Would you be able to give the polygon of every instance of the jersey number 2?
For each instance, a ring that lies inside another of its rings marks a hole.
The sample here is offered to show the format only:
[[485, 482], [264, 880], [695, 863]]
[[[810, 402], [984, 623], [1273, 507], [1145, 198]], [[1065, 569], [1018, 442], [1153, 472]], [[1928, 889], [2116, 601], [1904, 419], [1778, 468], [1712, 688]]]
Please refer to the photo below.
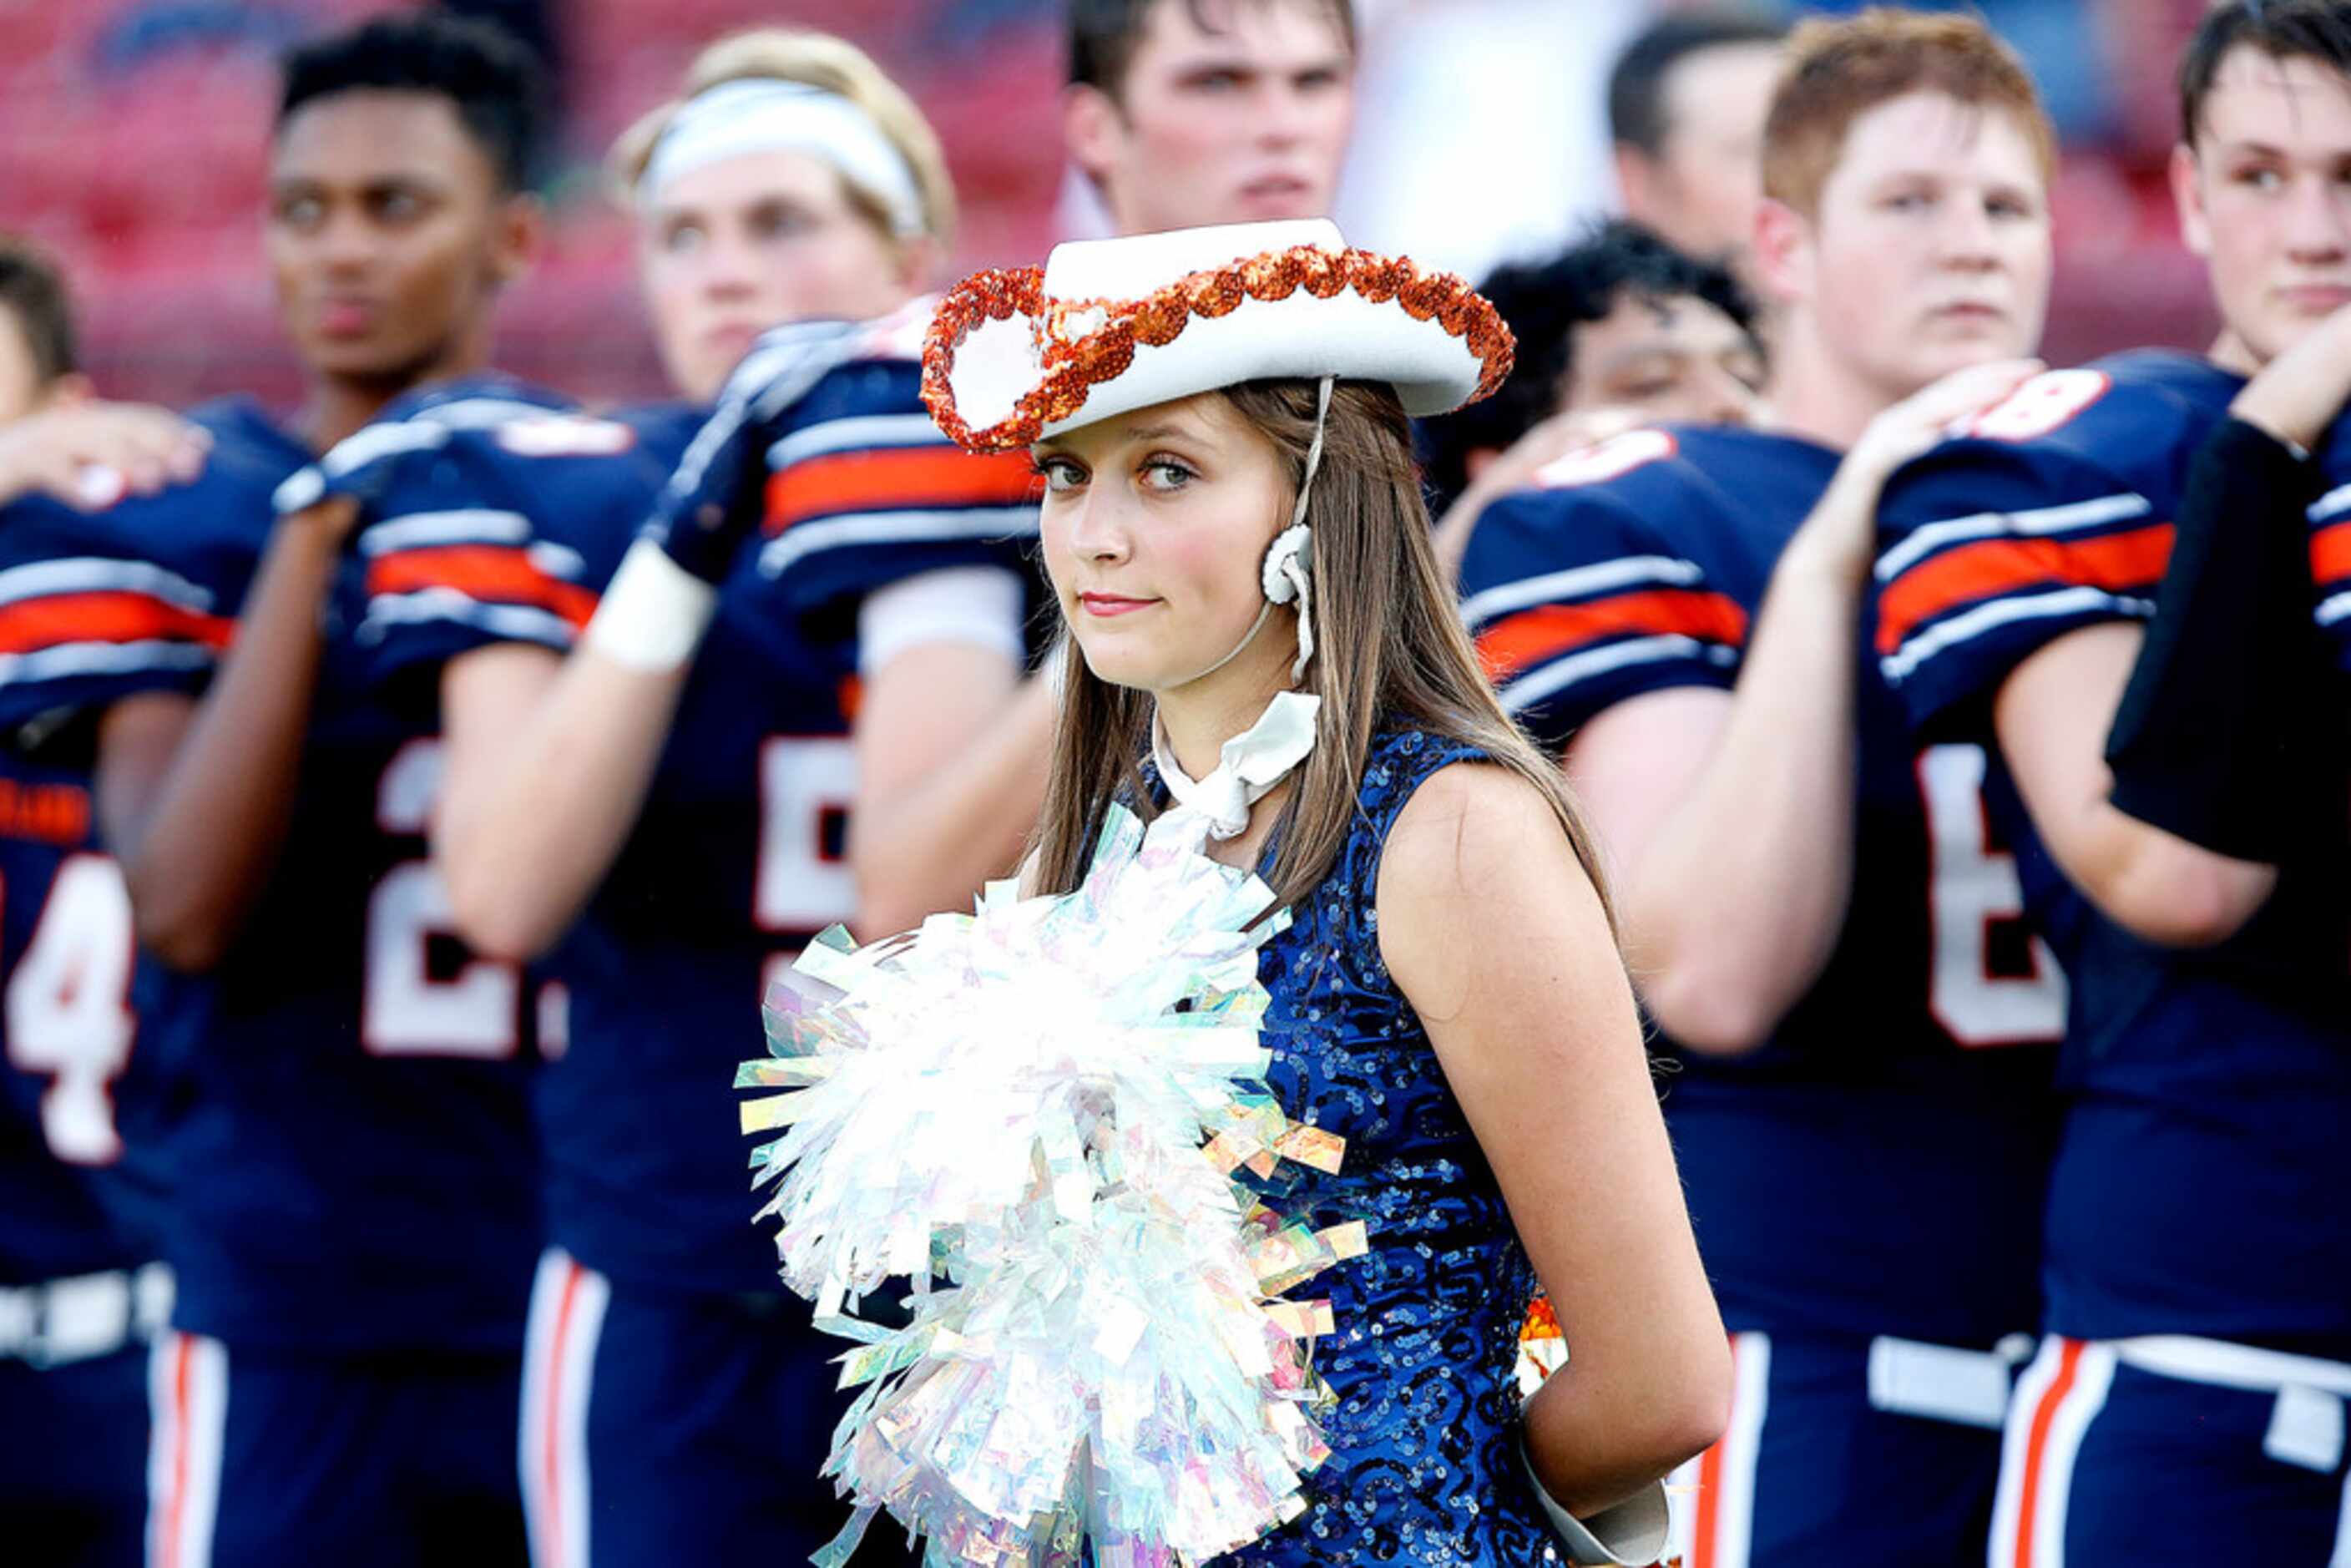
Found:
[[[369, 1052], [389, 1056], [437, 1056], [492, 1060], [511, 1057], [519, 1051], [522, 980], [517, 967], [465, 956], [452, 975], [436, 976], [431, 960], [435, 940], [455, 941], [449, 899], [438, 871], [426, 860], [396, 864], [377, 884], [370, 899], [361, 1037]], [[380, 781], [377, 806], [378, 826], [387, 835], [420, 837], [427, 833], [441, 776], [442, 754], [438, 740], [416, 740], [397, 752]]]
[[129, 999], [134, 963], [132, 914], [124, 881], [114, 861], [99, 853], [69, 854], [59, 865], [26, 948], [8, 978], [5, 998], [8, 1055], [13, 1067], [53, 1079], [40, 1103], [44, 1135], [55, 1157], [70, 1164], [105, 1165], [123, 1152], [115, 1126], [110, 1085], [128, 1066], [136, 1028]]
[[2049, 949], [2038, 937], [2030, 937], [2028, 975], [1994, 975], [1991, 951], [1994, 928], [2018, 921], [2023, 915], [2022, 892], [2013, 856], [1992, 846], [1982, 794], [1987, 765], [1985, 752], [1976, 745], [1939, 745], [1926, 749], [1917, 763], [1930, 836], [1929, 909], [1932, 935], [1931, 1014], [1962, 1047], [1990, 1047], [2055, 1041], [2064, 1031], [2067, 1001], [2066, 979]]

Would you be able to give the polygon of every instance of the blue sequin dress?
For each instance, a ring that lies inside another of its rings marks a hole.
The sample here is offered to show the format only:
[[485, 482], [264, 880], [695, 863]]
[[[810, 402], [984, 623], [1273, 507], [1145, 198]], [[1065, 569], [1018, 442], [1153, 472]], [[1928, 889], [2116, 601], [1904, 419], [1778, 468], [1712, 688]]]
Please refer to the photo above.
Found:
[[1322, 1226], [1357, 1218], [1368, 1223], [1370, 1249], [1291, 1292], [1331, 1299], [1336, 1330], [1314, 1347], [1315, 1364], [1337, 1399], [1318, 1412], [1332, 1456], [1308, 1478], [1309, 1511], [1254, 1546], [1218, 1562], [1252, 1568], [1334, 1568], [1382, 1563], [1520, 1568], [1561, 1562], [1518, 1458], [1516, 1341], [1535, 1281], [1493, 1176], [1441, 1071], [1425, 1030], [1388, 975], [1379, 949], [1375, 897], [1382, 847], [1411, 792], [1445, 764], [1484, 757], [1477, 748], [1415, 730], [1389, 730], [1374, 740], [1356, 823], [1330, 876], [1261, 952], [1259, 973], [1272, 998], [1261, 1036], [1273, 1053], [1269, 1083], [1289, 1114], [1346, 1139], [1339, 1174], [1308, 1172], [1282, 1205]]

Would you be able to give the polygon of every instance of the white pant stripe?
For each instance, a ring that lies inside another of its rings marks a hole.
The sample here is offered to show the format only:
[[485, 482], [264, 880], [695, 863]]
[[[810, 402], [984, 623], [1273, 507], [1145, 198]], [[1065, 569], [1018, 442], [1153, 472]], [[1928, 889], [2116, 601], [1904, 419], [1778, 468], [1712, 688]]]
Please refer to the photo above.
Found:
[[589, 1568], [590, 1471], [585, 1440], [594, 1361], [610, 1292], [609, 1281], [559, 1249], [549, 1249], [540, 1261], [531, 1300], [526, 1342], [518, 1464], [532, 1555], [536, 1568]]
[[1754, 1513], [1755, 1488], [1761, 1436], [1767, 1413], [1771, 1345], [1769, 1336], [1759, 1331], [1732, 1335], [1734, 1361], [1733, 1404], [1718, 1478], [1721, 1494], [1716, 1514], [1714, 1568], [1749, 1568]]
[[2071, 1386], [2061, 1393], [2046, 1427], [2039, 1465], [2026, 1558], [2016, 1568], [2064, 1568], [2065, 1531], [2069, 1511], [2071, 1484], [2076, 1460], [2090, 1425], [2105, 1406], [2116, 1363], [2111, 1346], [2093, 1343], [2081, 1345]]
[[2347, 1477], [2338, 1517], [2337, 1532], [2327, 1568], [2351, 1568], [2351, 1477]]
[[216, 1340], [174, 1332], [159, 1336], [150, 1355], [151, 1421], [148, 1546], [148, 1568], [209, 1568], [218, 1505], [227, 1398], [228, 1366], [225, 1347]]
[[2059, 1372], [2060, 1343], [2053, 1336], [2043, 1338], [2033, 1359], [2020, 1375], [2012, 1395], [2003, 1435], [2001, 1461], [1988, 1545], [1988, 1568], [2016, 1568], [2015, 1544], [2022, 1506], [2026, 1456], [2035, 1416]]
[[1766, 1333], [1747, 1331], [1730, 1335], [1734, 1381], [1731, 1406], [1724, 1436], [1706, 1453], [1679, 1466], [1667, 1482], [1673, 1511], [1672, 1531], [1666, 1557], [1695, 1568], [1747, 1568], [1750, 1552], [1757, 1466], [1767, 1408], [1771, 1345]]

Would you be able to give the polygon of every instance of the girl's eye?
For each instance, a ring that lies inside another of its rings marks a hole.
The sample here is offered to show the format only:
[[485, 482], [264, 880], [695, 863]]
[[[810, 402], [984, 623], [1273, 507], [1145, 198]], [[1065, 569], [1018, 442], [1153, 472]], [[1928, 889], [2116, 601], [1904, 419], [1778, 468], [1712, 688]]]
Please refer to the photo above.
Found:
[[699, 247], [704, 236], [699, 226], [690, 224], [680, 224], [666, 230], [662, 237], [663, 248], [670, 254], [676, 255], [688, 253]]
[[1181, 489], [1196, 476], [1186, 465], [1171, 459], [1154, 459], [1144, 465], [1143, 471], [1148, 488], [1163, 492]]
[[1063, 492], [1080, 487], [1084, 482], [1084, 472], [1074, 463], [1065, 458], [1049, 457], [1032, 460], [1032, 471], [1042, 479], [1048, 491]]

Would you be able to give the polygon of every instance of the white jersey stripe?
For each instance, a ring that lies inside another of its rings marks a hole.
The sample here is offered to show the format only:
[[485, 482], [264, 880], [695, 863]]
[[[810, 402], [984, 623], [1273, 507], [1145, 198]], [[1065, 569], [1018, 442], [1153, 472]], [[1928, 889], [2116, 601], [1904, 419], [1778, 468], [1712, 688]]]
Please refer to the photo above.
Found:
[[89, 675], [130, 674], [152, 669], [194, 670], [208, 668], [217, 658], [214, 651], [204, 644], [182, 641], [152, 640], [134, 643], [89, 642], [62, 644], [26, 653], [0, 655], [0, 684], [34, 682]]
[[532, 607], [483, 602], [452, 588], [436, 586], [402, 593], [372, 596], [357, 635], [363, 643], [380, 639], [392, 626], [444, 622], [472, 627], [505, 639], [537, 643], [567, 652], [578, 639], [575, 628], [560, 615]]
[[2155, 608], [2151, 601], [2116, 595], [2090, 587], [2074, 587], [2028, 596], [1997, 600], [1931, 625], [1909, 638], [1892, 653], [1880, 658], [1880, 668], [1889, 684], [1899, 685], [1928, 659], [1974, 637], [2016, 622], [2101, 611], [2135, 620], [2152, 616]]
[[2321, 626], [2331, 626], [2351, 615], [2351, 591], [2333, 595], [2320, 604], [2314, 613], [2315, 622]]
[[129, 591], [147, 594], [192, 612], [210, 612], [214, 597], [204, 588], [163, 568], [144, 561], [102, 557], [83, 557], [45, 560], [0, 570], [0, 605], [44, 596], [98, 591]]
[[952, 444], [949, 439], [925, 413], [840, 417], [799, 429], [778, 439], [768, 449], [768, 472], [774, 473], [810, 457], [863, 448], [905, 448]]
[[531, 529], [528, 519], [518, 512], [491, 508], [463, 508], [410, 514], [373, 525], [361, 532], [357, 544], [363, 554], [373, 557], [402, 550], [455, 543], [522, 544], [529, 539]]
[[1988, 512], [1923, 525], [1880, 557], [1874, 570], [1880, 583], [1888, 582], [1918, 560], [1953, 544], [2008, 535], [2025, 538], [2046, 537], [2096, 527], [2149, 514], [2152, 504], [2136, 493], [2121, 493], [2102, 497], [2046, 507], [2004, 512]]
[[797, 523], [764, 546], [759, 559], [761, 570], [769, 577], [778, 576], [794, 562], [828, 549], [900, 542], [936, 542], [965, 539], [1034, 539], [1038, 528], [1038, 508], [1024, 505], [943, 510], [907, 510], [852, 514]]
[[2335, 487], [2323, 496], [2307, 509], [2307, 517], [2314, 522], [2323, 522], [2341, 514], [2351, 511], [2351, 483]]
[[1583, 681], [1631, 665], [1693, 656], [1727, 667], [1736, 660], [1736, 651], [1678, 634], [1660, 634], [1607, 644], [1543, 664], [1507, 683], [1499, 694], [1504, 709], [1517, 714]]
[[1544, 574], [1489, 589], [1470, 597], [1462, 606], [1462, 618], [1473, 630], [1503, 615], [1547, 602], [1577, 599], [1646, 583], [1687, 586], [1703, 580], [1700, 567], [1686, 559], [1654, 555], [1625, 558]]

